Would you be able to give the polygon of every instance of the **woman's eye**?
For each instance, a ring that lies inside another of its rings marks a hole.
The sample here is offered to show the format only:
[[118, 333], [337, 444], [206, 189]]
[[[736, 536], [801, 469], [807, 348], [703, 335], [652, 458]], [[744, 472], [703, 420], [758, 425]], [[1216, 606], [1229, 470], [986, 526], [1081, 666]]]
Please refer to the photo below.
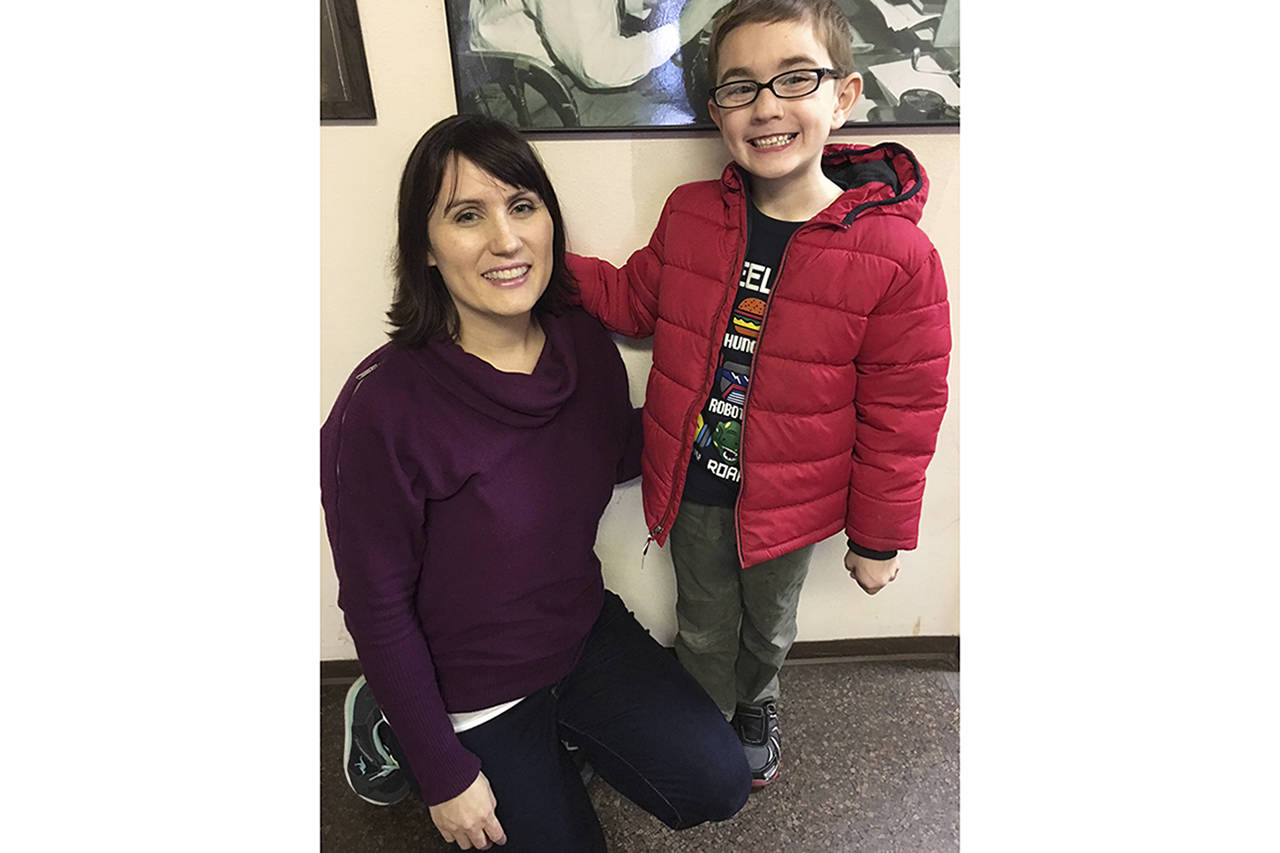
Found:
[[464, 224], [476, 221], [480, 217], [473, 211], [465, 210], [460, 212], [453, 218], [456, 223]]
[[531, 213], [536, 210], [536, 206], [532, 201], [526, 200], [522, 200], [513, 205], [512, 210], [515, 213], [524, 214]]

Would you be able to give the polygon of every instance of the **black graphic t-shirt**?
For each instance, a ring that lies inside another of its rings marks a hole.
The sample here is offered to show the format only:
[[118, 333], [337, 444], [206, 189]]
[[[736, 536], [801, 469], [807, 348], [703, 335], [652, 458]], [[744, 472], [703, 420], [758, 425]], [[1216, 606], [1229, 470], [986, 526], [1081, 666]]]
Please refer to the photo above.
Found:
[[740, 485], [739, 447], [752, 363], [775, 278], [790, 237], [803, 223], [777, 220], [763, 214], [748, 200], [748, 240], [733, 310], [717, 361], [715, 377], [709, 397], [698, 417], [696, 434], [684, 492], [685, 498], [704, 505], [731, 506], [735, 503]]

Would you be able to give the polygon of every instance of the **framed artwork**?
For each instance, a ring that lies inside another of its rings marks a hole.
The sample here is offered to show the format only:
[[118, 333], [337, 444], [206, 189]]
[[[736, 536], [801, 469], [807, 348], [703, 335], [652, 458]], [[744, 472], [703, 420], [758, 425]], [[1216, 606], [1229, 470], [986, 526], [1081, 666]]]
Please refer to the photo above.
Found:
[[376, 118], [370, 79], [355, 0], [321, 0], [320, 7], [321, 22], [320, 35], [321, 120], [371, 120]]
[[[712, 82], [706, 66], [711, 14], [728, 0], [453, 0], [445, 0], [455, 90], [459, 113], [489, 115], [534, 131], [681, 129], [713, 129], [706, 106]], [[875, 126], [959, 125], [959, 0], [835, 0], [851, 21], [854, 70], [862, 74], [864, 89], [848, 124]], [[697, 32], [682, 44], [679, 32]]]

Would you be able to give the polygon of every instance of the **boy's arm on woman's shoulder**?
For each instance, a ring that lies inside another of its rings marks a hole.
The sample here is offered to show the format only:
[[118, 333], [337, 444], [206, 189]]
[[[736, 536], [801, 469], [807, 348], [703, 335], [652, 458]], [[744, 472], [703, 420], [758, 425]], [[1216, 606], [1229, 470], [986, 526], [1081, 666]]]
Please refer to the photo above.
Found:
[[658, 313], [660, 280], [665, 261], [666, 227], [670, 202], [669, 198], [648, 244], [633, 253], [621, 268], [599, 258], [567, 253], [568, 267], [575, 280], [583, 308], [611, 330], [629, 337], [646, 337], [654, 333]]
[[931, 246], [915, 270], [902, 270], [886, 288], [878, 304], [868, 316], [863, 342], [855, 362], [859, 380], [855, 398], [858, 426], [854, 447], [846, 530], [848, 537], [864, 548], [880, 550], [915, 549], [926, 468], [933, 455], [948, 396], [947, 377], [951, 339], [945, 279], [938, 254]]
[[658, 312], [657, 281], [663, 263], [651, 244], [633, 253], [621, 269], [599, 258], [567, 254], [568, 266], [576, 281], [583, 308], [612, 331], [631, 337], [645, 337], [653, 334]]

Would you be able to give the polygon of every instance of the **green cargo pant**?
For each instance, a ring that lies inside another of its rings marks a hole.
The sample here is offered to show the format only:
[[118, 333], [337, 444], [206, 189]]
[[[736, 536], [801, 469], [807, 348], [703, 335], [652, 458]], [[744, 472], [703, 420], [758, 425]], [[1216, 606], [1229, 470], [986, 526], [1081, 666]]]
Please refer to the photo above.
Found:
[[797, 633], [796, 611], [814, 544], [743, 570], [738, 561], [733, 508], [702, 505], [683, 500], [669, 538], [677, 583], [677, 633], [674, 645], [679, 660], [709, 694], [727, 719], [732, 717], [737, 702], [755, 703], [778, 696], [778, 673]]

